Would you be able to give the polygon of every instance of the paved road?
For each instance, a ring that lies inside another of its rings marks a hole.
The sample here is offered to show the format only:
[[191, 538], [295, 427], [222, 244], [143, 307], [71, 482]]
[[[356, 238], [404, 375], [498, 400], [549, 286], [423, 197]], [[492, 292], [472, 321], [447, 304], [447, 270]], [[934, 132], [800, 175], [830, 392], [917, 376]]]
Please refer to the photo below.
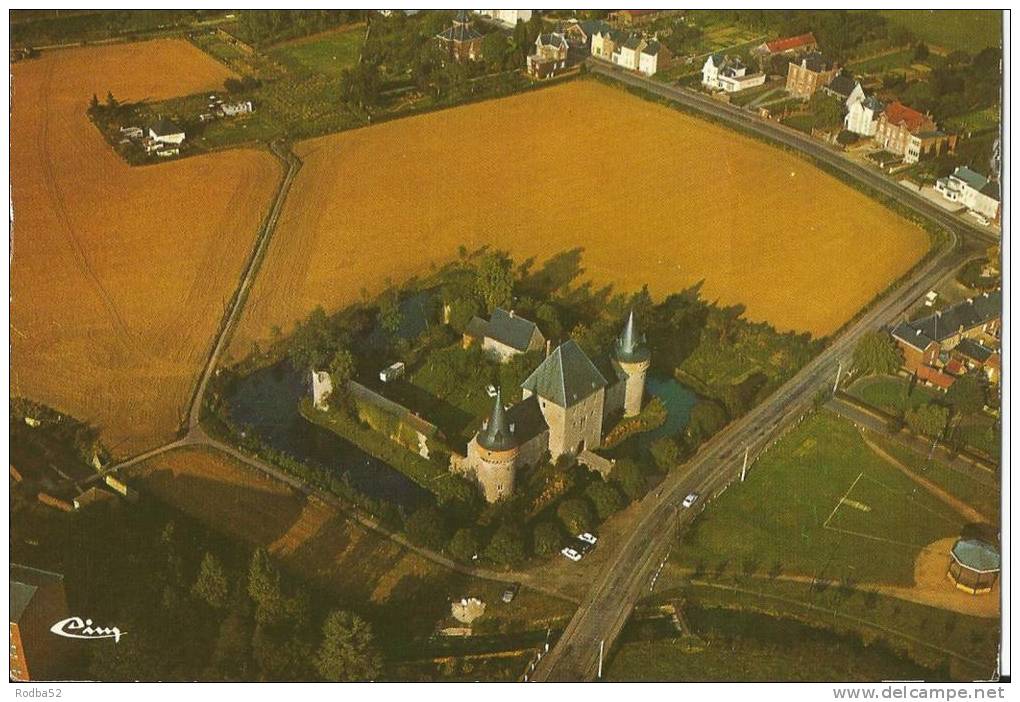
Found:
[[[666, 479], [661, 490], [642, 499], [637, 525], [623, 544], [603, 544], [617, 550], [607, 569], [597, 578], [555, 647], [541, 660], [532, 679], [538, 681], [572, 681], [595, 679], [601, 641], [608, 652], [625, 623], [635, 602], [648, 590], [653, 572], [665, 556], [677, 527], [689, 522], [698, 510], [678, 507], [686, 494], [696, 492], [703, 496], [701, 506], [740, 475], [745, 448], [755, 457], [775, 441], [781, 431], [808, 411], [817, 393], [832, 387], [839, 363], [848, 368], [853, 347], [863, 334], [884, 324], [920, 299], [964, 258], [956, 242], [936, 255], [837, 336], [829, 346], [767, 400], [730, 425], [701, 448], [696, 457]], [[619, 72], [596, 63], [591, 70], [642, 88], [779, 141], [827, 163], [946, 227], [957, 239], [957, 231], [964, 228], [969, 236], [988, 237], [988, 232], [975, 232], [878, 174], [849, 162], [817, 142], [761, 122], [736, 108], [643, 78]]]

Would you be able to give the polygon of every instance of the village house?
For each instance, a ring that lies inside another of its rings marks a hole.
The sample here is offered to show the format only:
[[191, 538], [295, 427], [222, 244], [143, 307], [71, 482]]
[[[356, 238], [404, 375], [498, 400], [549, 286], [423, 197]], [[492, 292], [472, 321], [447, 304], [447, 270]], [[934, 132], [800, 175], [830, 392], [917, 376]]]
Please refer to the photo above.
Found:
[[590, 37], [590, 52], [592, 56], [610, 62], [618, 44], [625, 42], [630, 35], [626, 32], [604, 26], [596, 30]]
[[934, 121], [929, 117], [896, 101], [887, 105], [883, 111], [879, 114], [873, 139], [884, 151], [903, 156], [904, 163], [915, 163], [924, 157], [954, 151], [957, 137], [937, 130]]
[[527, 22], [533, 17], [533, 10], [474, 10], [473, 12], [489, 19], [505, 27], [510, 28], [515, 27], [518, 22]]
[[608, 23], [598, 20], [581, 20], [571, 19], [561, 26], [561, 31], [564, 35], [570, 47], [582, 50], [586, 53], [590, 52], [592, 36], [597, 33], [604, 33], [610, 30]]
[[[668, 66], [671, 56], [666, 48], [654, 38], [649, 39], [638, 33], [631, 33], [625, 37], [614, 37], [612, 49], [609, 59], [616, 65], [651, 76], [659, 70]], [[615, 40], [622, 38], [622, 42]]]
[[859, 81], [844, 73], [840, 73], [826, 86], [822, 87], [823, 92], [839, 99], [843, 104], [845, 110], [849, 110], [853, 105], [863, 101], [866, 97], [864, 90]]
[[508, 408], [504, 407], [502, 391], [498, 391], [492, 411], [468, 445], [466, 455], [451, 455], [451, 471], [475, 478], [487, 502], [496, 502], [513, 494], [517, 471], [536, 464], [546, 455], [554, 462], [562, 456], [571, 456], [588, 465], [602, 466], [610, 462], [591, 452], [600, 446], [611, 422], [620, 416], [628, 417], [640, 414], [650, 356], [643, 338], [637, 335], [632, 312], [606, 365], [612, 379], [608, 379], [573, 340], [563, 343], [550, 353], [522, 385], [522, 399]]
[[767, 60], [779, 55], [789, 55], [809, 51], [817, 50], [818, 46], [813, 34], [809, 33], [783, 38], [761, 44], [753, 49], [751, 53]]
[[184, 130], [174, 123], [164, 118], [159, 118], [149, 129], [149, 139], [159, 144], [179, 145], [183, 143], [186, 137]]
[[461, 10], [456, 14], [451, 27], [436, 36], [441, 48], [447, 56], [458, 62], [469, 60], [476, 61], [482, 58], [481, 49], [483, 34], [475, 29], [472, 21], [467, 11]]
[[501, 308], [496, 308], [488, 321], [478, 317], [473, 317], [466, 327], [463, 338], [464, 347], [479, 342], [484, 350], [501, 362], [506, 362], [515, 355], [542, 349], [545, 344], [545, 339], [535, 323], [518, 316], [513, 310], [508, 311]]
[[719, 54], [708, 56], [702, 70], [702, 85], [711, 90], [722, 90], [729, 93], [733, 93], [764, 84], [766, 77], [764, 73], [748, 74], [746, 66], [737, 58], [732, 59]]
[[999, 221], [1001, 212], [998, 185], [981, 174], [966, 167], [957, 167], [950, 176], [938, 179], [935, 186], [935, 190], [943, 195], [948, 201], [960, 203], [969, 210], [977, 213], [992, 221]]
[[807, 99], [811, 98], [816, 91], [827, 85], [834, 79], [838, 72], [837, 66], [831, 61], [818, 52], [812, 52], [805, 56], [798, 62], [791, 62], [788, 68], [786, 89], [792, 96]]
[[567, 41], [564, 35], [560, 33], [551, 33], [547, 34], [541, 34], [536, 38], [534, 53], [527, 55], [527, 69], [529, 76], [540, 79], [551, 77], [555, 75], [566, 67], [569, 48]]
[[904, 321], [892, 329], [892, 336], [902, 352], [904, 360], [902, 368], [910, 373], [915, 373], [919, 379], [944, 389], [949, 388], [956, 376], [979, 367], [992, 382], [998, 382], [1000, 361], [998, 355], [1002, 298], [999, 290], [964, 300], [946, 309], [913, 321]]
[[874, 96], [869, 96], [864, 99], [851, 105], [844, 119], [844, 126], [849, 132], [868, 137], [873, 137], [876, 132], [879, 118], [885, 109], [885, 105]]

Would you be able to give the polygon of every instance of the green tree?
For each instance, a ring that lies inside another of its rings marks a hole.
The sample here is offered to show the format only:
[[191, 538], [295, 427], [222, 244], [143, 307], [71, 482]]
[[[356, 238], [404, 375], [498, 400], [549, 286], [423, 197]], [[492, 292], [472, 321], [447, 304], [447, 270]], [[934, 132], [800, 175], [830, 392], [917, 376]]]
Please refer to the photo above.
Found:
[[381, 669], [381, 657], [374, 643], [374, 638], [370, 625], [354, 614], [344, 611], [334, 611], [326, 619], [323, 626], [323, 639], [315, 658], [315, 666], [322, 678], [330, 682], [364, 681], [372, 680], [378, 676]]
[[646, 478], [640, 465], [632, 459], [626, 458], [620, 458], [615, 464], [611, 473], [610, 478], [630, 501], [637, 500], [646, 493]]
[[448, 540], [447, 527], [443, 514], [435, 506], [425, 505], [417, 510], [406, 519], [405, 526], [405, 532], [410, 540], [416, 544], [437, 551], [442, 550]]
[[206, 552], [202, 560], [197, 578], [192, 588], [192, 594], [216, 609], [222, 609], [227, 603], [229, 589], [227, 577], [222, 565], [216, 556], [210, 552]]
[[873, 331], [865, 334], [857, 343], [853, 352], [853, 364], [855, 369], [864, 375], [883, 374], [890, 374], [895, 373], [902, 363], [901, 352], [886, 332]]
[[969, 373], [956, 379], [947, 391], [946, 400], [959, 414], [964, 415], [974, 414], [981, 411], [987, 401], [986, 387], [979, 376], [974, 373]]
[[478, 303], [474, 299], [467, 297], [459, 297], [449, 302], [449, 323], [452, 328], [459, 332], [463, 332], [472, 318], [478, 314], [480, 310]]
[[274, 624], [279, 622], [284, 618], [286, 604], [282, 590], [280, 573], [272, 562], [267, 551], [260, 547], [254, 551], [249, 567], [248, 582], [248, 594], [256, 606], [255, 619], [259, 624]]
[[402, 323], [403, 319], [399, 306], [396, 292], [392, 291], [384, 295], [380, 301], [379, 310], [379, 322], [381, 327], [390, 334], [396, 334], [399, 330]]
[[809, 104], [809, 108], [811, 112], [815, 117], [817, 126], [824, 128], [833, 128], [842, 124], [843, 120], [843, 103], [838, 99], [821, 91], [817, 91], [811, 98]]
[[334, 354], [329, 366], [330, 375], [334, 390], [334, 393], [341, 393], [346, 386], [348, 381], [353, 378], [355, 371], [355, 360], [351, 351], [346, 348], [338, 348]]
[[949, 408], [935, 403], [928, 403], [915, 409], [908, 410], [905, 416], [905, 421], [913, 432], [934, 438], [941, 435], [945, 429], [949, 416]]
[[474, 556], [478, 554], [480, 547], [479, 539], [472, 528], [461, 528], [455, 532], [448, 545], [448, 550], [451, 556], [463, 562], [470, 562]]
[[697, 401], [692, 409], [688, 425], [685, 431], [692, 444], [696, 446], [712, 436], [725, 426], [728, 421], [728, 416], [725, 408], [715, 400], [705, 398]]
[[482, 42], [481, 53], [484, 60], [490, 71], [499, 71], [505, 68], [510, 58], [513, 47], [508, 37], [501, 31], [497, 31], [489, 33], [485, 36]]
[[94, 114], [99, 108], [100, 104], [97, 96], [94, 92], [89, 102], [89, 106], [88, 110], [90, 114]]
[[108, 92], [106, 99], [106, 107], [111, 111], [115, 110], [119, 107], [119, 103], [114, 96], [112, 92]]
[[289, 357], [294, 368], [304, 371], [320, 369], [330, 360], [337, 347], [336, 335], [323, 308], [319, 305], [308, 316], [305, 320], [297, 325], [291, 339], [289, 350]]
[[484, 302], [489, 312], [498, 307], [509, 308], [511, 304], [513, 291], [513, 264], [511, 259], [505, 254], [499, 252], [486, 254], [479, 263], [476, 273], [476, 288], [477, 292]]
[[652, 442], [649, 451], [654, 462], [660, 471], [668, 472], [676, 468], [680, 460], [680, 452], [678, 444], [672, 437], [664, 436]]
[[343, 71], [340, 82], [340, 94], [342, 99], [363, 109], [367, 109], [377, 104], [382, 83], [381, 74], [378, 65], [372, 62], [361, 61], [356, 65]]
[[621, 509], [625, 503], [616, 488], [600, 479], [590, 483], [585, 490], [585, 495], [593, 506], [599, 519], [603, 520]]
[[512, 565], [522, 562], [526, 556], [525, 541], [521, 527], [515, 524], [505, 522], [497, 529], [485, 550], [485, 556], [494, 562], [504, 565]]
[[557, 508], [557, 514], [568, 533], [575, 534], [589, 530], [595, 522], [591, 507], [585, 500], [578, 498], [570, 498], [563, 501]]
[[534, 552], [539, 555], [548, 555], [559, 551], [562, 543], [562, 534], [560, 528], [554, 522], [542, 522], [535, 526], [533, 533], [533, 544]]

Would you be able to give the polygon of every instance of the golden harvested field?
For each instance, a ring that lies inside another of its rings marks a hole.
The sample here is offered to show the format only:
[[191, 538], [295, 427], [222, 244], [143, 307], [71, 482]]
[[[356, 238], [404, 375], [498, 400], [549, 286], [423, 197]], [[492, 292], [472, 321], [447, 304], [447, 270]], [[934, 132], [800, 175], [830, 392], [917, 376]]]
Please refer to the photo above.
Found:
[[631, 291], [647, 283], [657, 297], [703, 280], [707, 298], [746, 305], [749, 318], [819, 335], [831, 333], [924, 254], [929, 243], [925, 232], [846, 185], [796, 157], [730, 131], [592, 81], [577, 81], [518, 96], [424, 115], [303, 142], [296, 147], [305, 164], [296, 180], [233, 350], [236, 358], [248, 353], [252, 340], [266, 340], [274, 324], [285, 330], [319, 303], [329, 310], [357, 300], [362, 287], [378, 292], [388, 276], [397, 282], [424, 270], [430, 262], [453, 259], [459, 245], [503, 247], [519, 257], [543, 259], [582, 246], [587, 278]]
[[11, 159], [14, 216], [11, 292], [12, 393], [36, 399], [101, 427], [105, 444], [122, 456], [169, 439], [176, 430], [226, 303], [232, 294], [281, 170], [270, 154], [246, 149], [133, 169], [120, 160], [84, 115], [93, 92], [103, 98], [109, 90], [120, 100], [160, 99], [220, 86], [228, 71], [183, 40], [161, 40], [142, 43], [47, 52], [40, 58], [13, 64]]

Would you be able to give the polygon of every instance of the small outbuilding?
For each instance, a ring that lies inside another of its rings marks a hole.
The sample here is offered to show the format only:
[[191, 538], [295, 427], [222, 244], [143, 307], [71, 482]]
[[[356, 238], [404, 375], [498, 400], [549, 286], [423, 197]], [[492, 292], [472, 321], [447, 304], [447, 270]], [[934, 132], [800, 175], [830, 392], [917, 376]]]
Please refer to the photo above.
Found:
[[961, 538], [956, 542], [951, 550], [951, 560], [947, 576], [959, 589], [974, 595], [985, 594], [991, 591], [999, 575], [1001, 564], [1000, 554], [995, 546], [979, 539]]
[[184, 142], [186, 135], [183, 129], [169, 120], [161, 118], [149, 128], [149, 136], [152, 141], [164, 144], [179, 145]]

